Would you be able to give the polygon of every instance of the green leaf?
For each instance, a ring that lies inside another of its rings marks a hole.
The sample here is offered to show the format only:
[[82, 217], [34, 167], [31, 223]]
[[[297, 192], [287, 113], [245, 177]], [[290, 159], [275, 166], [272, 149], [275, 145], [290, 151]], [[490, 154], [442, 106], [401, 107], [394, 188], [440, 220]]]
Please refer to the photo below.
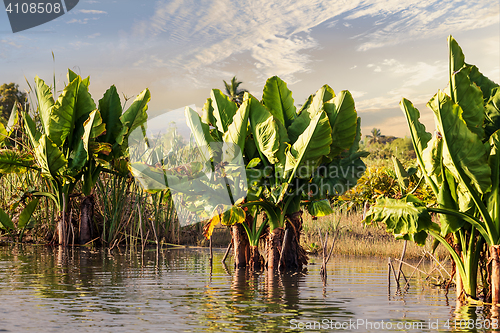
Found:
[[202, 117], [201, 117], [203, 122], [212, 126], [215, 127], [217, 126], [217, 120], [214, 115], [214, 109], [212, 105], [212, 99], [208, 98], [205, 103], [202, 109]]
[[147, 121], [148, 117], [147, 113], [148, 105], [147, 105], [151, 98], [149, 90], [145, 88], [135, 99], [131, 106], [120, 116], [120, 120], [123, 125], [123, 127], [116, 141], [119, 142], [125, 142], [129, 135], [137, 128], [142, 125]]
[[463, 111], [462, 115], [468, 127], [472, 132], [477, 134], [482, 139], [484, 135], [483, 125], [485, 116], [484, 115], [483, 97], [480, 88], [471, 82], [468, 75], [470, 71], [468, 67], [464, 67], [452, 75], [454, 85], [448, 87], [447, 91], [452, 98], [453, 101], [461, 107]]
[[69, 164], [69, 169], [74, 170], [73, 173], [78, 172], [82, 169], [85, 164], [89, 159], [89, 153], [91, 153], [89, 147], [89, 143], [92, 131], [97, 128], [104, 130], [102, 126], [102, 120], [99, 111], [96, 109], [90, 113], [82, 128], [75, 135], [80, 139], [76, 141], [76, 146], [72, 151], [71, 160]]
[[491, 191], [486, 195], [486, 199], [487, 207], [489, 214], [492, 218], [496, 226], [500, 226], [500, 129], [490, 136], [490, 141], [491, 148], [488, 162], [492, 172], [492, 187]]
[[280, 138], [280, 133], [278, 125], [274, 117], [267, 108], [254, 98], [255, 97], [249, 96], [250, 112], [249, 116], [250, 120], [250, 124], [254, 139], [258, 150], [262, 155], [266, 157], [271, 164], [279, 163], [278, 153], [281, 145], [281, 141], [285, 142], [284, 138]]
[[45, 134], [43, 134], [39, 142], [38, 146], [35, 147], [35, 156], [38, 163], [42, 170], [42, 174], [57, 179], [67, 166], [68, 162], [61, 151], [53, 141]]
[[218, 89], [213, 89], [211, 92], [211, 98], [213, 110], [213, 114], [216, 120], [216, 125], [218, 130], [223, 133], [227, 132], [228, 127], [232, 122], [235, 114], [238, 108], [237, 104], [231, 100]]
[[[332, 141], [331, 134], [332, 132], [328, 118], [325, 112], [321, 110], [311, 121], [309, 125], [292, 146], [286, 154], [286, 158], [285, 173], [291, 171], [290, 179], [296, 176], [299, 178], [309, 178], [317, 167], [321, 161], [322, 157], [330, 152], [330, 146]], [[300, 166], [300, 171], [298, 174], [297, 172]]]
[[493, 94], [492, 95], [492, 90], [497, 87], [499, 87], [499, 85], [488, 78], [481, 73], [477, 67], [472, 65], [468, 65], [471, 69], [469, 76], [471, 81], [474, 83], [481, 89], [483, 96], [484, 101], [488, 101]]
[[63, 145], [67, 137], [71, 137], [73, 133], [75, 125], [76, 117], [75, 109], [76, 105], [76, 95], [79, 82], [75, 80], [67, 85], [53, 107], [51, 111], [49, 127], [46, 133], [52, 141], [59, 147]]
[[14, 173], [18, 174], [26, 172], [30, 168], [35, 167], [34, 163], [34, 159], [32, 155], [26, 152], [15, 150], [4, 149], [0, 149], [0, 173]]
[[211, 239], [210, 238], [216, 225], [220, 223], [223, 225], [230, 226], [235, 224], [244, 222], [246, 216], [245, 212], [242, 208], [234, 206], [217, 205], [212, 213], [212, 217], [207, 225], [204, 230], [204, 234], [207, 239]]
[[401, 188], [404, 193], [408, 190], [409, 182], [409, 176], [405, 169], [399, 160], [394, 156], [392, 156], [392, 160], [394, 169], [396, 174], [398, 183]]
[[241, 154], [243, 154], [247, 133], [248, 122], [250, 107], [250, 99], [246, 99], [241, 105], [234, 116], [232, 122], [229, 126], [227, 132], [224, 133], [223, 138], [223, 142], [229, 142], [235, 144], [240, 147]]
[[312, 216], [316, 217], [320, 217], [329, 215], [334, 213], [334, 212], [330, 204], [329, 200], [325, 199], [326, 200], [312, 201], [308, 206], [308, 211]]
[[426, 178], [428, 183], [431, 186], [436, 196], [438, 192], [437, 184], [427, 176], [431, 173], [426, 164], [424, 160], [423, 153], [424, 150], [427, 146], [432, 137], [431, 133], [426, 132], [425, 126], [419, 121], [420, 116], [420, 112], [413, 105], [409, 100], [403, 98], [400, 103], [400, 107], [406, 116], [414, 149], [415, 150], [418, 162]]
[[426, 176], [432, 180], [433, 184], [440, 185], [441, 181], [441, 173], [443, 172], [442, 161], [442, 150], [443, 142], [440, 134], [436, 134], [430, 141], [427, 147], [423, 152], [423, 160], [425, 167]]
[[6, 212], [4, 212], [0, 207], [0, 228], [6, 230], [15, 230], [15, 227], [11, 219]]
[[[449, 53], [449, 60], [450, 72], [450, 76], [455, 72], [459, 71], [465, 64], [465, 57], [463, 53], [461, 48], [453, 37], [451, 35], [448, 37]], [[455, 86], [456, 85], [451, 82], [453, 86]]]
[[254, 158], [247, 164], [246, 168], [248, 169], [256, 167], [261, 161], [261, 159], [259, 158]]
[[399, 200], [381, 197], [377, 200], [376, 204], [371, 207], [366, 216], [365, 223], [369, 224], [376, 223], [385, 223], [387, 232], [391, 233], [398, 239], [408, 239], [413, 235], [413, 240], [419, 245], [425, 245], [426, 234], [420, 234], [415, 237], [416, 234], [423, 232], [427, 233], [429, 231], [439, 232], [440, 228], [437, 224], [433, 222], [425, 206], [419, 199], [412, 195], [408, 195], [404, 199]]
[[294, 101], [292, 96], [292, 92], [288, 89], [287, 84], [277, 76], [273, 76], [267, 80], [263, 90], [262, 102], [276, 119], [277, 119], [288, 128], [293, 122], [296, 117], [296, 109], [294, 105]]
[[335, 118], [338, 112], [334, 109], [336, 105], [332, 104], [325, 110], [324, 106], [325, 102], [332, 100], [335, 96], [334, 91], [327, 85], [325, 85], [317, 91], [309, 104], [307, 108], [303, 109], [298, 117], [294, 121], [288, 129], [288, 135], [292, 144], [296, 142], [298, 138], [305, 130], [309, 125], [312, 119], [319, 113], [324, 110], [331, 113], [329, 115], [329, 122], [330, 120], [330, 115], [332, 116], [332, 120], [335, 121], [334, 117]]
[[[443, 178], [439, 189], [439, 193], [437, 198], [440, 208], [443, 208], [453, 210], [459, 210], [457, 202], [457, 191], [456, 184], [455, 180], [448, 170], [445, 169], [445, 174]], [[464, 224], [464, 220], [452, 215], [446, 214], [440, 214], [441, 234], [443, 237], [452, 232], [458, 231]]]
[[[115, 143], [119, 135], [122, 128], [122, 123], [120, 119], [122, 112], [122, 108], [120, 98], [118, 94], [115, 86], [113, 85], [106, 91], [103, 97], [99, 101], [99, 110], [101, 114], [102, 120], [106, 127], [106, 132], [101, 139], [100, 137], [98, 141], [110, 143]], [[123, 142], [116, 142], [121, 145]]]
[[73, 71], [69, 69], [68, 70], [68, 75], [67, 73], [68, 82], [72, 82], [73, 81], [79, 77], [80, 76]]
[[38, 108], [40, 116], [40, 120], [44, 129], [45, 133], [49, 133], [49, 130], [51, 115], [52, 108], [55, 104], [54, 100], [53, 95], [50, 88], [46, 85], [44, 81], [37, 76], [35, 77], [36, 91], [36, 95], [38, 103]]
[[209, 127], [208, 125], [202, 122], [200, 117], [197, 112], [186, 106], [185, 110], [185, 114], [188, 126], [191, 130], [197, 144], [198, 148], [200, 152], [203, 156], [205, 161], [209, 161], [210, 159], [214, 157], [214, 148], [209, 144], [212, 142], [212, 138], [210, 134]]
[[7, 139], [8, 135], [8, 133], [3, 124], [1, 122], [0, 125], [0, 146], [2, 146], [2, 142], [6, 140], [4, 139]]
[[477, 135], [473, 134], [468, 128], [462, 116], [462, 110], [459, 105], [453, 103], [449, 96], [440, 91], [426, 104], [435, 112], [437, 127], [443, 138], [443, 163], [452, 173], [458, 183], [468, 183], [468, 178], [479, 193], [486, 193], [491, 186], [491, 170], [487, 163], [488, 153], [485, 147]]
[[327, 113], [332, 129], [332, 143], [330, 148], [329, 159], [332, 159], [345, 150], [350, 148], [354, 141], [356, 136], [357, 126], [357, 115], [353, 98], [349, 91], [342, 91], [340, 94], [324, 104], [324, 108]]
[[485, 121], [484, 125], [485, 129], [485, 133], [488, 137], [492, 135], [496, 130], [500, 129], [500, 88], [497, 87], [492, 90], [490, 99], [488, 101], [485, 106]]
[[37, 129], [35, 124], [29, 113], [25, 112], [23, 117], [24, 121], [24, 128], [26, 133], [27, 133], [32, 145], [33, 146], [37, 146], [40, 139], [42, 135], [42, 133]]
[[26, 227], [34, 212], [38, 204], [40, 198], [36, 198], [34, 199], [28, 203], [21, 213], [19, 217], [17, 229], [22, 229]]

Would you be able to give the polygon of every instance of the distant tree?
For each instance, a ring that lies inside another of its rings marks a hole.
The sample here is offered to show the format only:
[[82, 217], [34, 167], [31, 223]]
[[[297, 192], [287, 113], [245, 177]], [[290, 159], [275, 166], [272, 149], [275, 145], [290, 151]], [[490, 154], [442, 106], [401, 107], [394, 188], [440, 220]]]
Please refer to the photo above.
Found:
[[238, 88], [242, 83], [241, 81], [237, 81], [237, 79], [235, 75], [231, 80], [229, 85], [224, 79], [223, 81], [225, 86], [226, 94], [226, 95], [230, 97], [231, 100], [235, 102], [239, 105], [243, 102], [243, 99], [244, 93], [248, 91], [245, 89], [238, 89]]
[[379, 143], [382, 137], [381, 130], [376, 128], [373, 128], [371, 132], [372, 136], [371, 134], [369, 142], [370, 144], [375, 143]]
[[0, 122], [6, 123], [8, 120], [13, 107], [16, 102], [20, 102], [23, 107], [27, 98], [27, 94], [19, 90], [19, 86], [13, 82], [8, 84], [4, 84], [0, 86]]

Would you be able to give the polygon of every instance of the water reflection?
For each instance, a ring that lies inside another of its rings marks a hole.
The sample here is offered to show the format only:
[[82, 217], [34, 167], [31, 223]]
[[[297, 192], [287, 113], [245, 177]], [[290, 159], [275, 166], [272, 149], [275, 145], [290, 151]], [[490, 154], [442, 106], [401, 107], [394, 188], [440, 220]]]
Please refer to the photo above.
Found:
[[[407, 293], [387, 299], [387, 274], [385, 262], [377, 259], [336, 258], [326, 267], [329, 271], [327, 284], [323, 285], [319, 272], [319, 265], [310, 265], [308, 274], [275, 274], [264, 271], [256, 273], [219, 264], [224, 250], [214, 251], [214, 263], [211, 276], [207, 249], [175, 249], [139, 252], [121, 249], [97, 251], [85, 248], [67, 248], [31, 246], [0, 247], [0, 313], [0, 328], [9, 331], [43, 331], [72, 330], [122, 332], [142, 330], [179, 332], [188, 331], [299, 332], [296, 323], [337, 323], [360, 320], [379, 322], [427, 323], [431, 320], [438, 320], [443, 331], [445, 321], [483, 320], [499, 314], [486, 308], [474, 307], [459, 307], [455, 314], [455, 305], [449, 306], [445, 292], [415, 281]], [[364, 327], [345, 331], [381, 331]], [[423, 331], [436, 331], [424, 326]]]

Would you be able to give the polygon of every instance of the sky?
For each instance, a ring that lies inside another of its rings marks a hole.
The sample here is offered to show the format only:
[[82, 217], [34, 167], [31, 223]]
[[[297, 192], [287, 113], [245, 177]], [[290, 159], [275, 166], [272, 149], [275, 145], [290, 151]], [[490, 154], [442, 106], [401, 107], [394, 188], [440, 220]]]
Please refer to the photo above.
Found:
[[467, 62], [478, 66], [481, 72], [494, 81], [500, 84], [500, 2], [496, 0], [439, 1], [435, 0], [302, 0], [288, 1], [252, 0], [230, 1], [226, 0], [116, 1], [81, 0], [74, 9], [55, 20], [22, 32], [12, 33], [6, 12], [0, 10], [0, 83], [16, 82], [25, 91], [37, 75], [48, 82], [53, 82], [54, 72], [58, 91], [64, 86], [68, 67], [84, 77], [90, 76], [90, 90], [96, 102], [113, 83], [123, 97], [133, 97], [146, 88], [151, 90], [150, 119], [188, 105], [200, 111], [212, 88], [224, 89], [223, 80], [229, 81], [234, 75], [243, 82], [241, 86], [260, 99], [266, 78], [277, 75], [287, 83], [297, 106], [326, 83], [336, 91], [349, 90], [353, 95], [364, 135], [369, 134], [372, 128], [379, 128], [384, 135], [404, 136], [409, 134], [404, 116], [398, 105], [403, 96], [412, 101], [420, 111], [429, 133], [434, 130], [432, 112], [424, 105], [438, 90], [446, 88], [448, 64], [447, 36], [453, 35], [463, 49]]

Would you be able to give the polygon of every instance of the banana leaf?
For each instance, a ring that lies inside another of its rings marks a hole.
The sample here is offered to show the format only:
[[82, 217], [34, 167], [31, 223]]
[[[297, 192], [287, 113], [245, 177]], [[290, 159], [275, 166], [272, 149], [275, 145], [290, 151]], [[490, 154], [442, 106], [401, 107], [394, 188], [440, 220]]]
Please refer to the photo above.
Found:
[[399, 200], [382, 197], [378, 198], [376, 204], [371, 207], [366, 216], [364, 222], [368, 224], [377, 223], [385, 223], [387, 232], [392, 233], [396, 239], [402, 239], [413, 240], [419, 245], [424, 246], [428, 231], [439, 233], [440, 227], [436, 223], [432, 222], [431, 217], [424, 204], [416, 197], [412, 195], [408, 195], [403, 199]]
[[353, 98], [349, 91], [342, 91], [340, 94], [324, 104], [324, 108], [327, 113], [332, 129], [332, 142], [328, 158], [331, 160], [345, 150], [349, 149], [355, 140], [357, 128], [357, 119], [358, 119]]
[[233, 122], [233, 118], [237, 111], [238, 107], [236, 103], [232, 101], [218, 89], [213, 89], [211, 92], [211, 105], [213, 108], [213, 115], [216, 120], [216, 126], [218, 130], [222, 133], [227, 132], [229, 125]]
[[28, 153], [16, 150], [6, 149], [0, 149], [0, 174], [5, 173], [14, 173], [18, 174], [26, 172], [30, 168], [36, 168], [33, 156]]
[[452, 74], [454, 85], [447, 88], [450, 96], [451, 96], [453, 101], [461, 107], [463, 112], [462, 115], [469, 129], [474, 133], [478, 135], [478, 137], [482, 139], [484, 135], [483, 125], [485, 116], [484, 114], [483, 97], [482, 93], [479, 87], [473, 83], [471, 83], [469, 78], [470, 68], [464, 67], [457, 72]]
[[441, 134], [443, 138], [443, 163], [450, 171], [459, 183], [469, 184], [469, 178], [475, 189], [480, 193], [485, 193], [491, 188], [491, 170], [487, 163], [488, 155], [488, 151], [482, 143], [479, 137], [471, 132], [462, 116], [463, 112], [459, 105], [455, 104], [447, 95], [440, 91], [431, 99], [427, 105], [434, 111], [438, 130]]
[[289, 179], [289, 183], [295, 176], [299, 178], [307, 178], [311, 177], [314, 171], [319, 165], [323, 157], [329, 153], [332, 140], [332, 130], [325, 111], [320, 111], [311, 121], [309, 125], [292, 146], [286, 155], [285, 174]]
[[282, 123], [287, 128], [293, 123], [296, 116], [296, 109], [292, 95], [292, 93], [288, 88], [286, 83], [277, 76], [273, 76], [267, 80], [263, 90], [262, 104], [270, 111], [272, 115]]
[[36, 88], [35, 90], [38, 103], [38, 109], [40, 116], [40, 120], [45, 133], [49, 133], [49, 130], [51, 115], [52, 108], [55, 104], [52, 92], [49, 86], [47, 86], [43, 80], [36, 76], [35, 81]]

